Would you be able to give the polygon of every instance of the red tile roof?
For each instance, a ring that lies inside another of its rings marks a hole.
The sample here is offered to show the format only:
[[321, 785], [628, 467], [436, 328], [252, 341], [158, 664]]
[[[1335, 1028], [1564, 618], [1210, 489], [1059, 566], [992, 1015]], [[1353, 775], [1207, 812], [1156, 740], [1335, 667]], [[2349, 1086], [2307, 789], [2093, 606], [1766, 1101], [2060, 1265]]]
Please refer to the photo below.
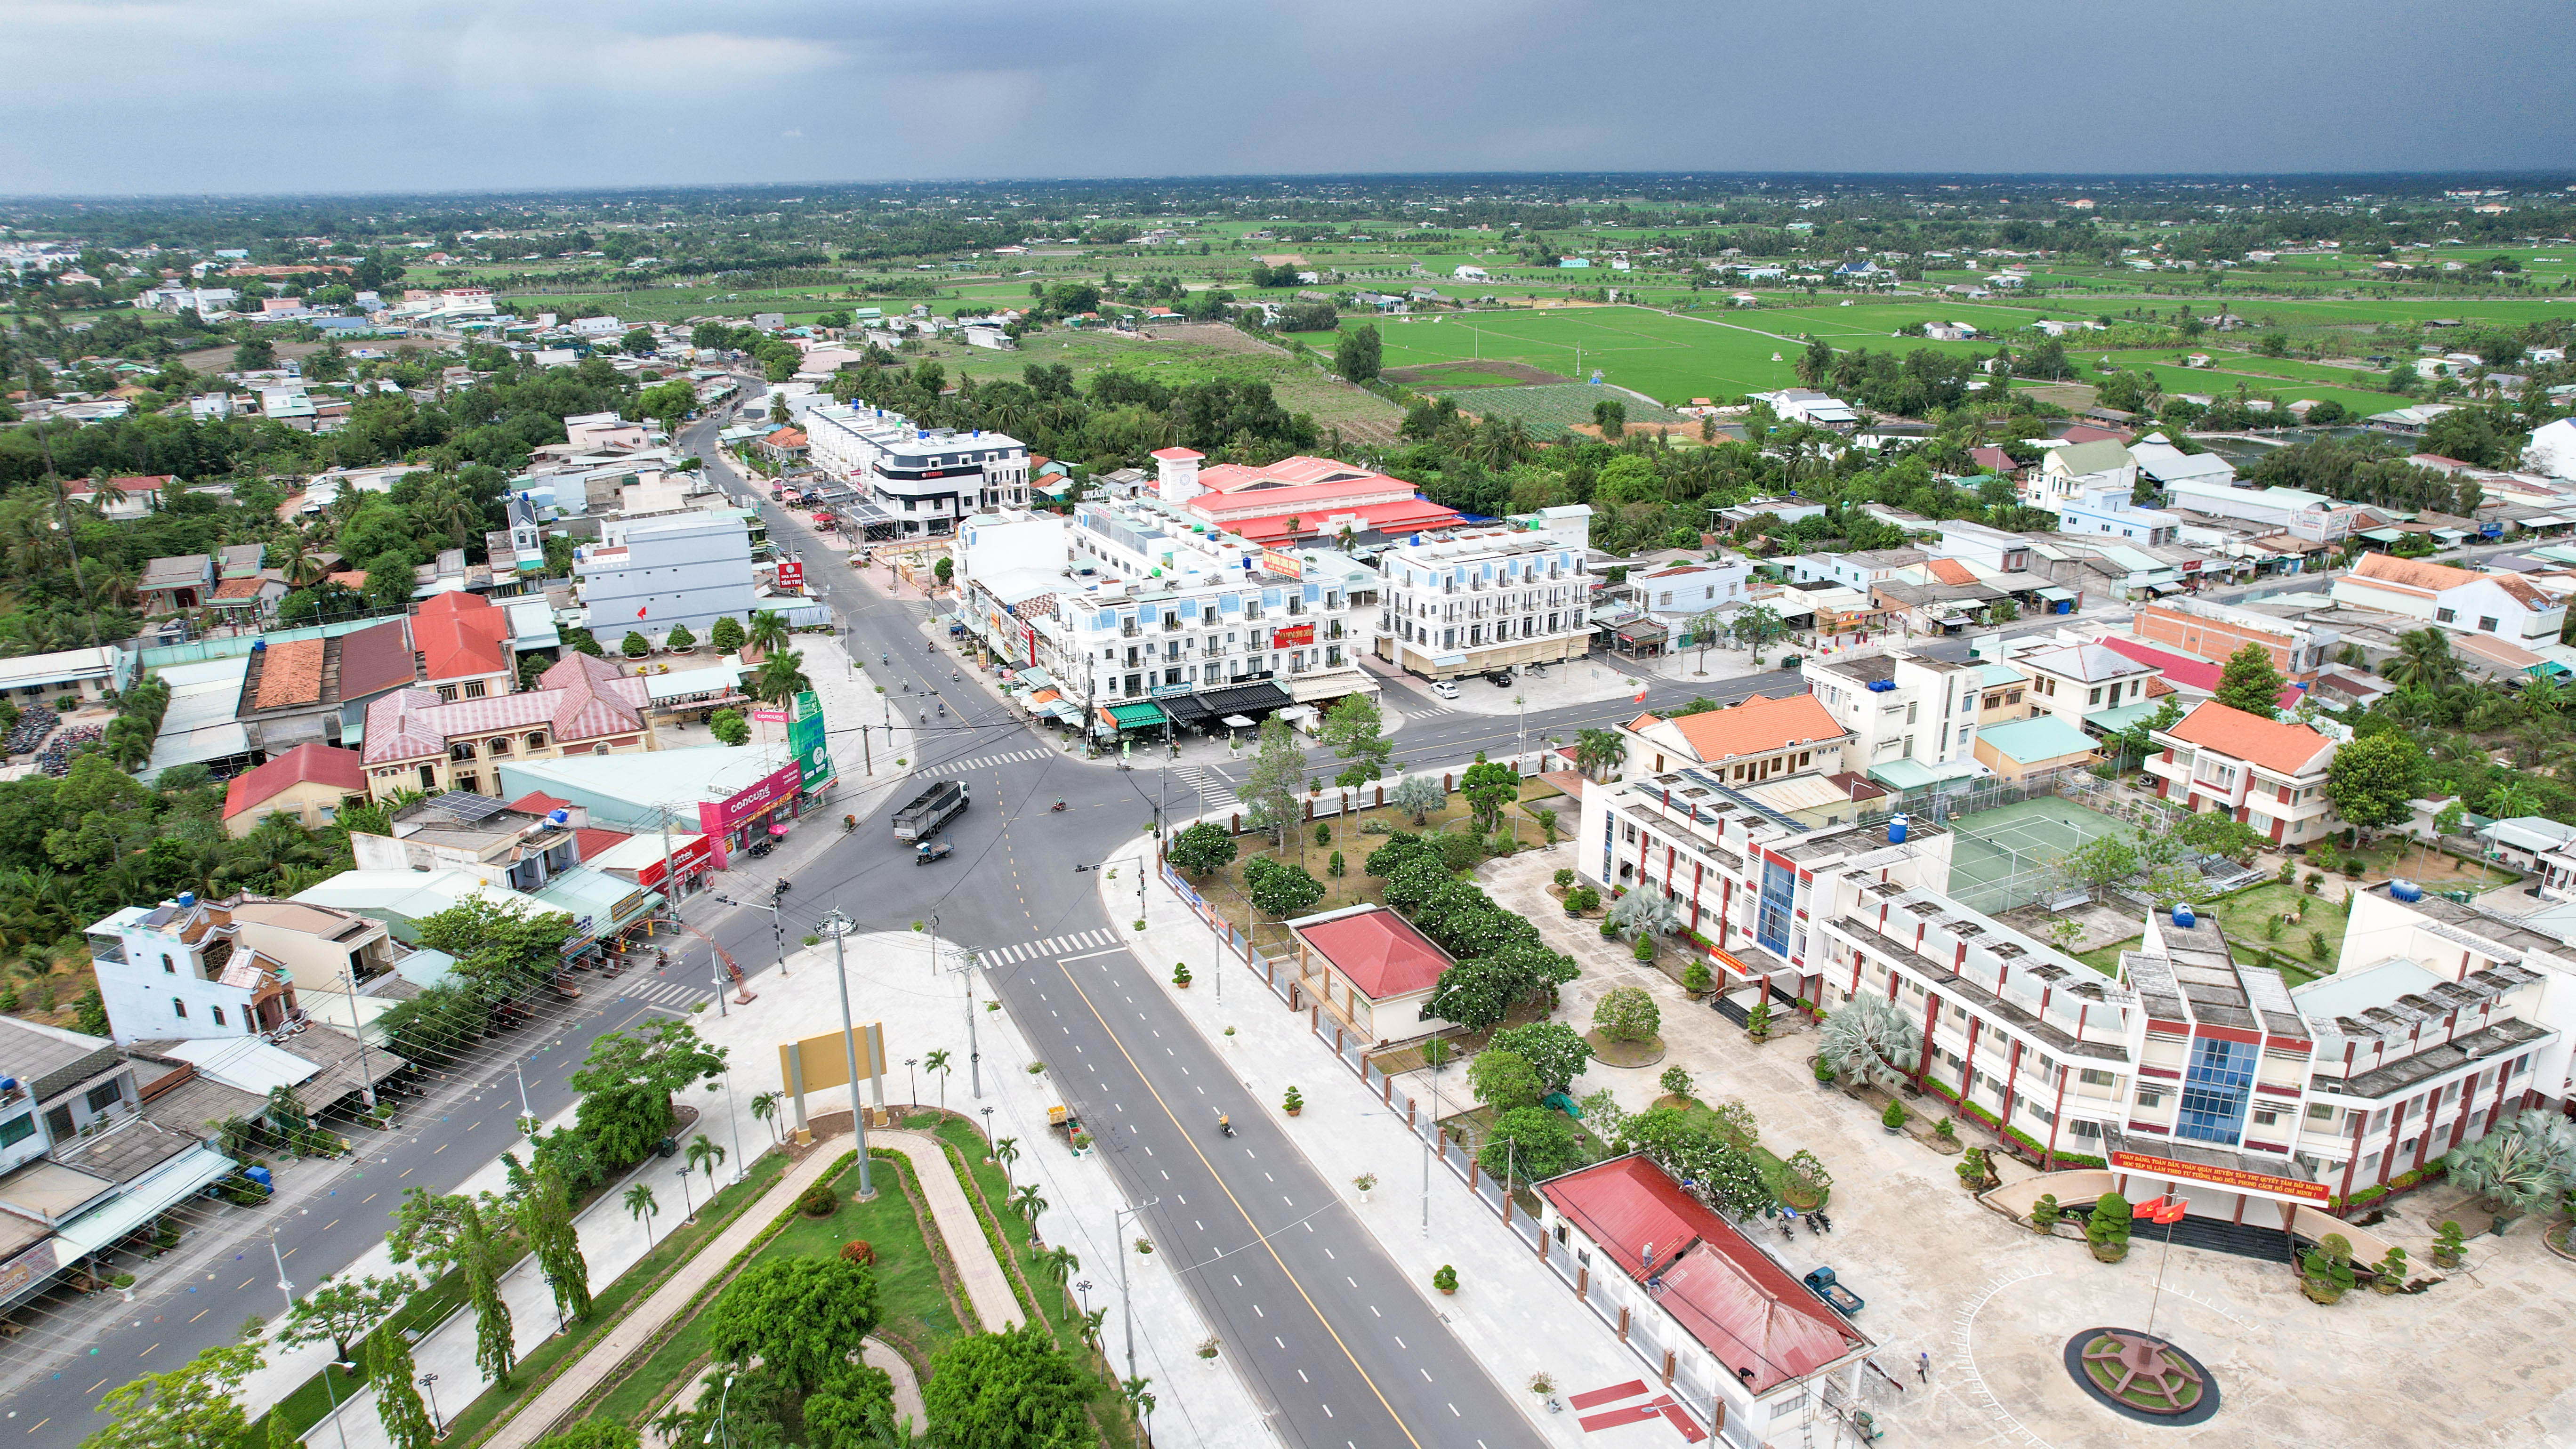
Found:
[[2210, 700], [2197, 705], [2165, 733], [2175, 738], [2280, 775], [2295, 777], [2323, 767], [2334, 751], [2334, 742], [2305, 725], [2264, 719]]
[[320, 702], [326, 642], [320, 638], [269, 644], [262, 653], [261, 673], [253, 708], [260, 710]]
[[1757, 694], [1726, 708], [1670, 719], [1703, 764], [1843, 738], [1845, 731], [1814, 696], [1802, 694], [1773, 699]]
[[1203, 459], [1205, 455], [1196, 451], [1182, 447], [1172, 447], [1153, 451], [1149, 456], [1159, 460], [1183, 461]]
[[509, 669], [508, 640], [511, 630], [506, 614], [480, 595], [455, 590], [435, 596], [421, 605], [412, 622], [413, 647], [422, 658], [422, 679], [429, 683], [505, 673]]
[[1953, 585], [1976, 584], [1978, 580], [1974, 572], [1959, 560], [1946, 558], [1928, 560], [1925, 566], [1928, 574], [1938, 583]]
[[[106, 485], [123, 493], [154, 493], [174, 482], [174, 475], [129, 475], [106, 479]], [[64, 488], [66, 495], [79, 496], [97, 492], [97, 480], [83, 478], [65, 481]]]
[[2011, 473], [2023, 466], [2012, 459], [2005, 449], [1998, 446], [1984, 446], [1971, 450], [1970, 459], [1975, 465], [1999, 473]]
[[[1650, 1277], [1661, 1285], [1654, 1300], [1756, 1395], [1818, 1371], [1868, 1343], [1763, 1251], [1642, 1156], [1630, 1155], [1550, 1179], [1538, 1186], [1558, 1212], [1632, 1277]], [[1650, 1245], [1656, 1255], [1650, 1273], [1644, 1254]]]
[[1451, 959], [1400, 916], [1381, 906], [1294, 929], [1306, 944], [1349, 979], [1355, 988], [1375, 1002], [1429, 990]]
[[630, 838], [628, 834], [609, 830], [583, 827], [576, 829], [575, 836], [578, 861], [587, 861]]
[[223, 580], [218, 586], [213, 597], [218, 600], [228, 600], [256, 598], [266, 581], [255, 577]]
[[2525, 579], [2512, 573], [2474, 571], [2421, 560], [2401, 559], [2387, 553], [2365, 553], [2349, 572], [2352, 578], [2379, 582], [2433, 594], [2486, 579], [2528, 608], [2546, 608], [2549, 596]]
[[540, 791], [533, 791], [509, 803], [509, 808], [514, 811], [534, 815], [542, 815], [555, 809], [569, 807], [569, 801], [549, 796]]
[[260, 808], [291, 787], [307, 783], [319, 784], [351, 794], [364, 794], [367, 786], [359, 752], [307, 742], [230, 781], [227, 787], [223, 817], [228, 820], [246, 811]]
[[390, 619], [382, 623], [339, 636], [338, 696], [346, 702], [363, 699], [414, 681], [416, 667], [403, 619]]
[[[2131, 660], [2157, 669], [2166, 682], [2203, 694], [2214, 694], [2223, 676], [2223, 665], [2169, 652], [2130, 640], [2106, 637], [2098, 641], [2105, 647]], [[2297, 687], [2285, 686], [2276, 700], [2276, 705], [2285, 710], [2295, 707], [2303, 693]]]

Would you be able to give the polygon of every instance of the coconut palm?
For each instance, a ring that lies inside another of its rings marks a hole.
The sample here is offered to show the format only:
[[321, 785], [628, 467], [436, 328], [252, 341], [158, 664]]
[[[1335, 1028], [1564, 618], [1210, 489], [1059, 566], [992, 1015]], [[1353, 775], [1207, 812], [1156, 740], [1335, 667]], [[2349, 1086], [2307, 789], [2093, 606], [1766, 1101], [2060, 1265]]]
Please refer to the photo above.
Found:
[[650, 1219], [660, 1211], [657, 1200], [649, 1186], [639, 1182], [629, 1187], [621, 1200], [631, 1219], [644, 1221], [649, 1242], [651, 1236]]
[[784, 647], [790, 635], [790, 630], [782, 614], [774, 610], [761, 610], [751, 615], [745, 638], [746, 648], [764, 657], [774, 654]]
[[1574, 757], [1579, 770], [1588, 775], [1607, 775], [1623, 763], [1627, 752], [1626, 745], [1616, 732], [1603, 729], [1584, 729], [1578, 734]]
[[1045, 1274], [1060, 1284], [1069, 1280], [1072, 1274], [1079, 1270], [1080, 1259], [1071, 1249], [1062, 1245], [1058, 1245], [1039, 1255], [1039, 1265]]
[[1011, 1185], [1012, 1171], [1013, 1166], [1020, 1155], [1019, 1147], [1015, 1138], [1006, 1137], [996, 1140], [993, 1145], [993, 1154], [997, 1162], [1005, 1168], [1006, 1176], [1006, 1187]]
[[782, 1102], [782, 1094], [776, 1090], [753, 1095], [749, 1102], [749, 1109], [754, 1117], [770, 1129], [775, 1141], [780, 1129], [775, 1117]]
[[1820, 1057], [1843, 1077], [1893, 1091], [1901, 1081], [1904, 1064], [1914, 1061], [1921, 1048], [1920, 1032], [1913, 1022], [1893, 1004], [1878, 996], [1861, 996], [1830, 1013], [1818, 1034]]
[[2508, 778], [2489, 793], [2487, 800], [2487, 812], [2493, 819], [2504, 820], [2537, 815], [2541, 808], [2539, 797], [2533, 789], [2518, 779]]
[[790, 650], [767, 655], [746, 688], [755, 698], [774, 704], [782, 703], [812, 688], [811, 680], [802, 670], [802, 653]]
[[687, 1146], [684, 1154], [688, 1167], [693, 1170], [703, 1170], [709, 1178], [711, 1192], [714, 1184], [714, 1172], [726, 1159], [726, 1150], [703, 1133], [698, 1133]]
[[2437, 630], [2427, 627], [2398, 635], [2396, 652], [2383, 666], [2384, 675], [2400, 687], [2411, 686], [2436, 691], [2457, 679], [2460, 667], [2451, 652], [2447, 637]]
[[1020, 1186], [1009, 1200], [1010, 1207], [1028, 1222], [1034, 1235], [1039, 1217], [1049, 1206], [1034, 1183]]
[[946, 1048], [928, 1052], [923, 1060], [924, 1068], [938, 1074], [940, 1089], [940, 1108], [944, 1111], [945, 1082], [951, 1070], [951, 1054]]

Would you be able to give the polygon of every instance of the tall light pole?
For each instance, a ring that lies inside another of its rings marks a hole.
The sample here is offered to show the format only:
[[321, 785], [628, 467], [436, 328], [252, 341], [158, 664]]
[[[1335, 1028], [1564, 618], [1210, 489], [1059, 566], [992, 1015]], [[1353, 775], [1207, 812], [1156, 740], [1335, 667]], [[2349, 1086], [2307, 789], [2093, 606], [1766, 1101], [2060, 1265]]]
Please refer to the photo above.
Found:
[[729, 1064], [723, 1072], [723, 1078], [727, 1115], [732, 1123], [735, 1169], [734, 1182], [740, 1183], [746, 1175], [738, 1115], [735, 1110], [730, 1084]]
[[417, 1381], [428, 1394], [430, 1412], [433, 1424], [433, 1440], [443, 1434], [444, 1425], [435, 1400], [434, 1386], [438, 1379], [438, 1375], [434, 1373], [423, 1373]]
[[1117, 1209], [1114, 1215], [1113, 1238], [1121, 1266], [1120, 1283], [1121, 1309], [1126, 1341], [1125, 1352], [1128, 1378], [1135, 1377], [1135, 1357], [1132, 1306], [1129, 1294], [1127, 1258], [1133, 1248], [1122, 1241], [1125, 1220], [1131, 1216], [1140, 1217], [1143, 1212], [1159, 1203], [1158, 1197], [1134, 1207]]
[[844, 1029], [845, 1061], [849, 1076], [848, 1083], [860, 1178], [860, 1199], [866, 1200], [874, 1197], [863, 1112], [860, 1097], [860, 1075], [856, 1058], [856, 1038], [850, 1009], [846, 970], [846, 935], [853, 927], [836, 906], [819, 924], [834, 939], [840, 1008]]
[[977, 953], [971, 950], [965, 952], [963, 963], [954, 971], [963, 977], [965, 1016], [970, 1052], [970, 1089], [973, 1100], [981, 1100], [980, 1077], [980, 1051], [976, 1033], [974, 988], [975, 972], [979, 963]]
[[[322, 1376], [330, 1409], [330, 1414], [341, 1449], [348, 1449], [345, 1427], [338, 1418], [339, 1407], [336, 1398], [336, 1390], [330, 1382], [330, 1363], [326, 1363]], [[276, 1232], [273, 1226], [270, 1234], [273, 1258], [278, 1272], [277, 1285], [285, 1298], [290, 1313], [295, 1303], [294, 1286], [287, 1276], [276, 1240]]]

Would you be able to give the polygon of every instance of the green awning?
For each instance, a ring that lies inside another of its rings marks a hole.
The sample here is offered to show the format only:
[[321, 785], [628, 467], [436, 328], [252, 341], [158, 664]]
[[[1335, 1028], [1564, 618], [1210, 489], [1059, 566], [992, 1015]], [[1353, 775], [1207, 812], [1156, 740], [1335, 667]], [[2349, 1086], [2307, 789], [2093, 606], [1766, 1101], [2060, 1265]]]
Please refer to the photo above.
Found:
[[1866, 772], [1870, 778], [1900, 791], [1923, 789], [1950, 780], [1967, 778], [1990, 773], [1984, 766], [1972, 760], [1961, 760], [1930, 766], [1911, 759], [1901, 759], [1873, 767]]
[[2162, 709], [2162, 700], [2141, 702], [2085, 714], [2082, 718], [2083, 726], [2107, 736], [2119, 734], [2141, 720], [2153, 718]]
[[2405, 531], [2391, 528], [2361, 530], [2361, 536], [2375, 542], [2392, 545], [2401, 541], [2407, 536]]
[[1148, 728], [1163, 725], [1168, 718], [1159, 706], [1151, 702], [1137, 702], [1104, 707], [1118, 729]]
[[2076, 591], [2059, 586], [2050, 585], [2040, 587], [2033, 591], [2038, 598], [2053, 601], [2075, 601], [2079, 596]]

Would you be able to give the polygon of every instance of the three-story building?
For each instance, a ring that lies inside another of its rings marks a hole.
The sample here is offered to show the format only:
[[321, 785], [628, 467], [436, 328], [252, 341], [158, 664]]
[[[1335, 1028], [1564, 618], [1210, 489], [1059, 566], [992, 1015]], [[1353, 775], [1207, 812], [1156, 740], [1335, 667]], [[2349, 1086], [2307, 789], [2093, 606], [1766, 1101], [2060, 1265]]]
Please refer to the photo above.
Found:
[[1589, 650], [1591, 578], [1582, 548], [1543, 533], [1510, 529], [1478, 529], [1431, 537], [1390, 550], [1381, 561], [1384, 603], [1378, 624], [1377, 653], [1400, 667], [1435, 680], [1582, 657]]

